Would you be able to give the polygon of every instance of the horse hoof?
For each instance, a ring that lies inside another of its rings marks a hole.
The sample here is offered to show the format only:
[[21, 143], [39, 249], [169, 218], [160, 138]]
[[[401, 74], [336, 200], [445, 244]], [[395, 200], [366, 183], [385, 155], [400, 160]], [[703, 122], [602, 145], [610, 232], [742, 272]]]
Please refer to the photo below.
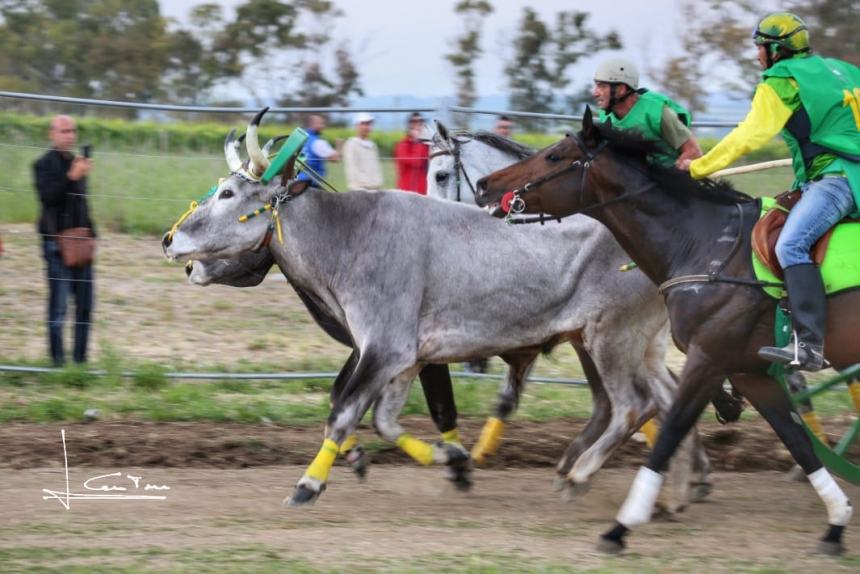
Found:
[[553, 479], [552, 487], [553, 491], [561, 493], [567, 488], [567, 482], [566, 475], [562, 474], [557, 474]]
[[609, 555], [617, 555], [623, 552], [625, 547], [623, 541], [619, 541], [608, 538], [604, 536], [601, 536], [596, 547], [597, 551]]
[[816, 549], [816, 553], [831, 556], [838, 556], [843, 554], [845, 549], [842, 542], [837, 542], [822, 540], [820, 540]]
[[712, 484], [705, 482], [699, 482], [691, 484], [690, 497], [690, 503], [699, 503], [704, 502], [711, 492], [712, 490]]
[[568, 479], [566, 482], [566, 487], [562, 492], [562, 500], [565, 502], [572, 502], [575, 498], [580, 498], [589, 492], [591, 485], [590, 481], [577, 483]]
[[325, 485], [321, 485], [320, 491], [315, 491], [306, 485], [301, 484], [296, 486], [292, 495], [292, 496], [285, 500], [283, 504], [286, 507], [293, 508], [313, 505], [320, 495], [325, 489]]
[[364, 482], [366, 480], [369, 464], [367, 453], [361, 446], [358, 446], [348, 451], [345, 457], [346, 461], [360, 482]]

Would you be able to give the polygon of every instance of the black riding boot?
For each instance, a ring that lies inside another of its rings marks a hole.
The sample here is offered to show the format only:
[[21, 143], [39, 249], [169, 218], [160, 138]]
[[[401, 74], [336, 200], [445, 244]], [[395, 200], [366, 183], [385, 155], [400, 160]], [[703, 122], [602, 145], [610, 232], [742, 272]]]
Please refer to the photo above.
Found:
[[760, 357], [771, 362], [780, 363], [805, 371], [814, 372], [823, 368], [824, 364], [823, 348], [826, 319], [826, 296], [819, 268], [813, 263], [790, 266], [784, 269], [786, 287], [788, 294], [793, 326], [795, 335], [789, 344], [783, 348], [771, 347], [763, 347], [757, 352]]

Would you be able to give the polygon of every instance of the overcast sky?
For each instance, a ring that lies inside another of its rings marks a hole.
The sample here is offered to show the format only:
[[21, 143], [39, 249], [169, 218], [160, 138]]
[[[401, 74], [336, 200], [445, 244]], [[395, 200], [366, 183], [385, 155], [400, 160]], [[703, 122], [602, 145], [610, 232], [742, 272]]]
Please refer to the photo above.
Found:
[[[366, 95], [408, 94], [420, 97], [436, 97], [454, 94], [453, 72], [443, 57], [463, 27], [453, 8], [457, 0], [435, 0], [431, 2], [407, 0], [335, 0], [335, 4], [346, 14], [337, 21], [331, 37], [336, 40], [348, 40], [353, 49]], [[679, 0], [531, 0], [525, 3], [506, 0], [491, 0], [496, 11], [485, 21], [483, 41], [484, 54], [477, 66], [479, 94], [487, 95], [507, 92], [502, 68], [511, 54], [512, 41], [523, 6], [531, 6], [549, 23], [560, 10], [579, 10], [589, 13], [592, 26], [603, 33], [614, 27], [620, 34], [625, 47], [620, 53], [638, 64], [647, 83], [647, 68], [658, 66], [678, 48], [674, 39], [679, 35]], [[161, 2], [162, 14], [185, 20], [190, 8], [205, 0], [167, 0]], [[589, 82], [595, 60], [585, 61], [571, 72], [578, 87]], [[220, 0], [230, 14], [240, 0]]]

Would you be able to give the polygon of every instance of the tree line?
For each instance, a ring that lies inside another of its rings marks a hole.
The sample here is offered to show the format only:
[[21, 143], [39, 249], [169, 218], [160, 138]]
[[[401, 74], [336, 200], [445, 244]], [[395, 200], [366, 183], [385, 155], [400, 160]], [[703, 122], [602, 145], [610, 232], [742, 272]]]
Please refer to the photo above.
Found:
[[[348, 40], [335, 40], [336, 25], [344, 17], [335, 0], [245, 0], [229, 16], [217, 2], [194, 5], [183, 22], [163, 17], [158, 0], [0, 0], [0, 90], [105, 99], [229, 105], [242, 102], [214, 99], [219, 86], [239, 85], [259, 102], [274, 95], [278, 106], [344, 106], [363, 93], [360, 68]], [[679, 54], [661, 65], [644, 69], [656, 85], [697, 112], [704, 109], [708, 89], [719, 89], [740, 98], [748, 97], [758, 77], [750, 41], [751, 30], [758, 18], [771, 9], [791, 9], [807, 19], [816, 51], [860, 64], [860, 0], [683, 0]], [[570, 113], [587, 100], [590, 77], [572, 78], [571, 69], [579, 60], [623, 47], [617, 31], [596, 31], [585, 12], [574, 10], [560, 11], [547, 20], [530, 7], [522, 7], [515, 32], [505, 42], [504, 69], [510, 108], [541, 112]], [[461, 30], [451, 41], [451, 50], [443, 56], [450, 66], [458, 105], [473, 106], [479, 94], [474, 70], [484, 52], [483, 21], [495, 10], [490, 0], [459, 0], [453, 8], [460, 18]]]

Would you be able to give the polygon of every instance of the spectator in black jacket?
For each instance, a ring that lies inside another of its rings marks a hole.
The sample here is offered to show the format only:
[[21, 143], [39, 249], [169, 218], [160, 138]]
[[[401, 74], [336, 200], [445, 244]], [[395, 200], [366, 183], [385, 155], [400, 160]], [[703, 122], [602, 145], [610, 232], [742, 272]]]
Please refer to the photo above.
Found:
[[68, 295], [73, 294], [75, 299], [75, 315], [73, 360], [79, 364], [86, 361], [91, 312], [93, 305], [93, 272], [91, 264], [73, 268], [65, 266], [59, 249], [58, 234], [64, 230], [76, 227], [90, 228], [94, 237], [95, 233], [89, 214], [86, 198], [87, 178], [92, 166], [91, 159], [75, 156], [73, 150], [77, 140], [76, 124], [69, 116], [59, 115], [51, 120], [49, 136], [53, 148], [34, 163], [35, 184], [42, 208], [37, 230], [42, 235], [43, 253], [46, 263], [49, 290], [48, 311], [48, 330], [50, 355], [55, 365], [62, 365], [65, 361], [63, 342], [63, 325], [66, 312]]

